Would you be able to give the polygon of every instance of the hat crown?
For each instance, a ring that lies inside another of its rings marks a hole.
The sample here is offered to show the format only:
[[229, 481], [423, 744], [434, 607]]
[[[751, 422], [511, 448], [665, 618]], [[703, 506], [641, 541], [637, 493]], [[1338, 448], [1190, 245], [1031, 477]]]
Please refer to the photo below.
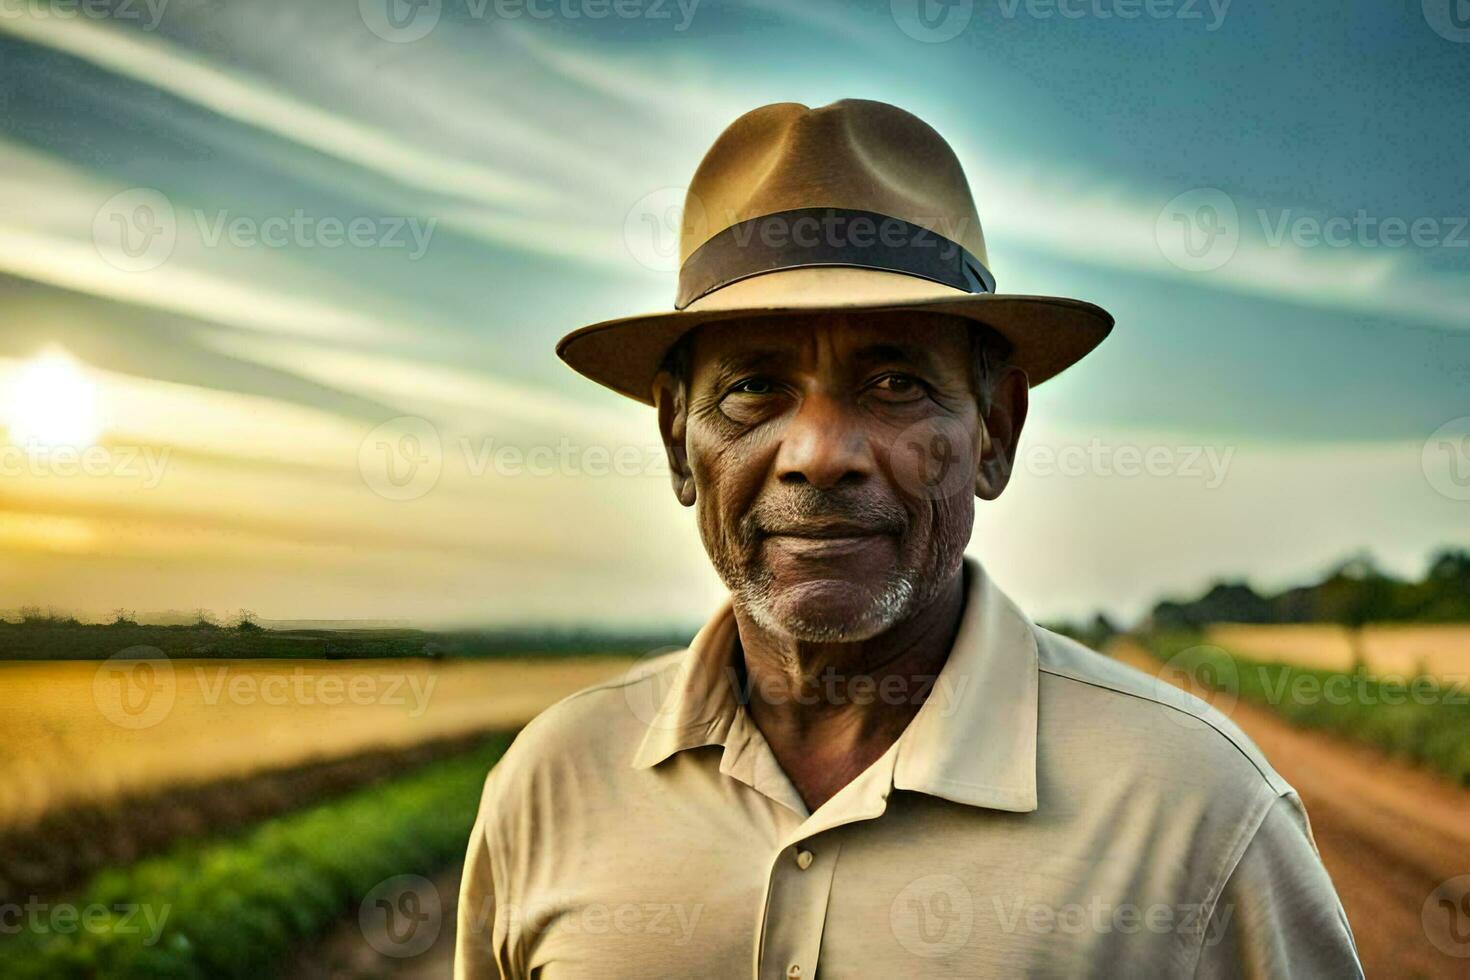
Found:
[[1090, 351], [1111, 330], [1112, 316], [1092, 304], [1058, 297], [998, 295], [970, 188], [954, 151], [933, 128], [909, 112], [879, 101], [846, 100], [813, 109], [797, 103], [776, 103], [747, 112], [727, 127], [705, 155], [689, 186], [681, 228], [678, 285], [673, 310], [606, 320], [571, 332], [558, 342], [557, 353], [577, 371], [623, 394], [652, 406], [660, 367], [678, 339], [716, 322], [735, 330], [752, 320], [877, 311], [957, 317], [997, 333], [1010, 345], [1009, 362], [1024, 370], [1031, 385], [1042, 383]]
[[843, 100], [814, 109], [798, 103], [775, 103], [744, 113], [721, 133], [701, 162], [688, 189], [680, 236], [680, 265], [702, 245], [727, 228], [755, 218], [798, 209], [827, 208], [872, 212], [912, 223], [960, 244], [983, 264], [988, 264], [981, 224], [960, 161], [944, 138], [922, 119], [898, 107], [877, 101]]

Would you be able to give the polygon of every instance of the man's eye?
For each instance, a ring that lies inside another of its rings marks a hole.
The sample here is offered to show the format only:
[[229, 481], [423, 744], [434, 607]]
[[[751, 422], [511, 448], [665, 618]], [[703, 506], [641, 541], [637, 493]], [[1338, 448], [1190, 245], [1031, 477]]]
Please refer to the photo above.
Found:
[[907, 400], [922, 396], [923, 390], [921, 383], [916, 379], [910, 376], [901, 374], [887, 374], [878, 378], [870, 385], [870, 389], [875, 391], [888, 400]]
[[774, 387], [769, 379], [756, 377], [742, 380], [731, 387], [731, 393], [738, 394], [763, 395], [773, 393]]

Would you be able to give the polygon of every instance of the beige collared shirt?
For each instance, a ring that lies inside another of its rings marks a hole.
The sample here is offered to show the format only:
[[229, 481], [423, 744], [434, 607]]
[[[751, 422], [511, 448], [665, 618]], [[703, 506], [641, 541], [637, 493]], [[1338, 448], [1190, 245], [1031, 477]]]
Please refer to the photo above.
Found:
[[966, 561], [967, 603], [951, 654], [918, 714], [887, 753], [813, 813], [807, 809], [740, 703], [729, 669], [737, 635], [728, 604], [683, 652], [652, 659], [625, 677], [567, 698], [529, 724], [488, 779], [469, 849], [460, 902], [457, 977], [762, 977], [1084, 977], [1361, 976], [1351, 933], [1296, 796], [1232, 722], [1197, 699], [1031, 624], [972, 561]]

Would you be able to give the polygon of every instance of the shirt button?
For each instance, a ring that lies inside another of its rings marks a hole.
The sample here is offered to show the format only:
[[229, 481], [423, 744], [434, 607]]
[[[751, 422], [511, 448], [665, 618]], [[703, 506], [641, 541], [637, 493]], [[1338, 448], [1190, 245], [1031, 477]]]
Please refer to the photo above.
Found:
[[[812, 851], [803, 848], [797, 850], [795, 857], [796, 863], [799, 869], [804, 870], [810, 867], [814, 859], [814, 855]], [[793, 966], [793, 968], [799, 975], [799, 967]]]

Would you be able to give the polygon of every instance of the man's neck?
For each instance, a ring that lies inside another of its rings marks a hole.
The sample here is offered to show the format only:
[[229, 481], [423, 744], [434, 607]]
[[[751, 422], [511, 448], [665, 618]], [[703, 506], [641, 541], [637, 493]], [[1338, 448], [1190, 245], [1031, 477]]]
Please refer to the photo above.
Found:
[[815, 810], [890, 748], [922, 706], [948, 656], [964, 607], [964, 572], [959, 569], [931, 603], [887, 631], [869, 639], [847, 643], [806, 642], [767, 632], [736, 607], [735, 614], [743, 656], [744, 686], [748, 694], [747, 711], [810, 810]]

